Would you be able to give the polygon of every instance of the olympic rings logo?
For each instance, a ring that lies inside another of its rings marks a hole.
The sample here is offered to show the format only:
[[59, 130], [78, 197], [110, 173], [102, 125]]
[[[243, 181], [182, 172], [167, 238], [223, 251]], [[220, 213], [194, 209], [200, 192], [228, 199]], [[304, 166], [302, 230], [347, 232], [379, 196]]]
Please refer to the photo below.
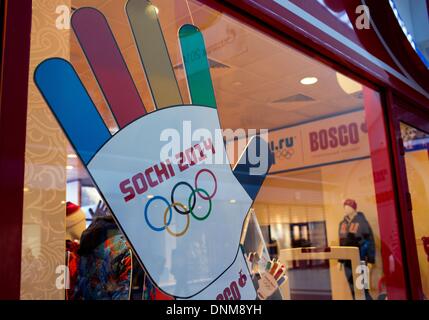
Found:
[[288, 148], [286, 149], [277, 150], [276, 152], [276, 156], [279, 158], [283, 158], [288, 159], [292, 157], [294, 153], [294, 149], [292, 148]]
[[[147, 224], [153, 231], [160, 232], [165, 230], [171, 235], [175, 237], [180, 237], [186, 234], [190, 225], [190, 216], [199, 221], [203, 221], [207, 219], [211, 213], [212, 209], [212, 200], [217, 191], [217, 179], [213, 172], [207, 169], [201, 169], [196, 175], [194, 181], [194, 186], [184, 181], [178, 182], [172, 189], [170, 198], [171, 202], [164, 197], [160, 196], [155, 196], [147, 202], [144, 210], [145, 220]], [[152, 224], [149, 219], [148, 211], [150, 207], [155, 201], [160, 201], [164, 203], [166, 207], [163, 213], [163, 221], [164, 225], [162, 227], [158, 227]], [[171, 223], [173, 214], [173, 210], [186, 217], [186, 224], [183, 230], [179, 232], [172, 231], [169, 227]], [[205, 172], [212, 176], [214, 183], [214, 189], [211, 195], [205, 190], [198, 186], [198, 180], [200, 175]], [[190, 191], [187, 206], [182, 203], [175, 200], [175, 192], [179, 186], [186, 186]], [[204, 200], [209, 201], [207, 212], [202, 216], [196, 215], [194, 211], [197, 199], [197, 196]]]

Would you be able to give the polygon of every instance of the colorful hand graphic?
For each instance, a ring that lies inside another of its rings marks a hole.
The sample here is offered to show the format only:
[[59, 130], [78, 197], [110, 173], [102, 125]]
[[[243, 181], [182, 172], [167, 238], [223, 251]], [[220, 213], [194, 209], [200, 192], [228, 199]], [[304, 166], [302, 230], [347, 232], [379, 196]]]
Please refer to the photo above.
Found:
[[253, 252], [248, 255], [248, 260], [251, 266], [251, 271], [253, 275], [255, 275], [258, 281], [258, 287], [257, 292], [258, 296], [261, 300], [265, 300], [272, 296], [281, 286], [285, 284], [288, 278], [285, 274], [286, 270], [285, 265], [281, 264], [278, 260], [266, 261], [260, 258], [258, 254]]
[[[36, 84], [92, 178], [115, 218], [153, 282], [163, 291], [178, 298], [196, 298], [215, 299], [217, 292], [239, 276], [238, 271], [248, 273], [239, 245], [243, 222], [269, 170], [268, 165], [262, 175], [251, 175], [251, 169], [260, 165], [249, 162], [249, 150], [269, 150], [266, 142], [259, 137], [253, 138], [233, 171], [227, 161], [220, 163], [209, 159], [227, 159], [223, 140], [203, 37], [198, 28], [192, 25], [183, 25], [178, 32], [192, 105], [183, 104], [156, 14], [148, 1], [130, 0], [126, 8], [130, 23], [156, 106], [163, 109], [147, 113], [106, 19], [100, 12], [92, 8], [80, 8], [72, 15], [72, 26], [101, 89], [120, 129], [115, 135], [111, 135], [73, 67], [69, 62], [58, 58], [48, 59], [39, 65], [34, 76]], [[184, 135], [184, 123], [189, 123], [200, 132], [189, 146], [181, 146], [179, 152], [162, 157], [166, 142], [161, 140], [164, 130], [169, 129]], [[240, 295], [244, 299], [256, 298], [255, 291], [249, 280]]]

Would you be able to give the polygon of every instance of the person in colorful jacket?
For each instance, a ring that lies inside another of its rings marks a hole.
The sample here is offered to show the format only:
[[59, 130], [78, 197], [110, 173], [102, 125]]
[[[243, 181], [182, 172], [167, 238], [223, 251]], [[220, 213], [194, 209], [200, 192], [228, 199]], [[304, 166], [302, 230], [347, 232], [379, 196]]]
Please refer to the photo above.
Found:
[[118, 228], [112, 216], [108, 215], [106, 216], [97, 216], [88, 229], [83, 232], [78, 253], [80, 258], [79, 261], [78, 274], [73, 298], [76, 300], [130, 300], [132, 272], [132, 255], [125, 238]]
[[[344, 210], [344, 218], [339, 225], [339, 238], [340, 246], [356, 247], [359, 248], [360, 260], [368, 266], [375, 263], [375, 243], [372, 229], [364, 214], [357, 211], [357, 205], [356, 200], [348, 199], [343, 202]], [[355, 296], [353, 278], [353, 272], [351, 262], [350, 260], [341, 260], [339, 261], [344, 267], [344, 271], [350, 287], [353, 298], [354, 300]], [[365, 289], [365, 295], [367, 300], [372, 300], [368, 289]]]

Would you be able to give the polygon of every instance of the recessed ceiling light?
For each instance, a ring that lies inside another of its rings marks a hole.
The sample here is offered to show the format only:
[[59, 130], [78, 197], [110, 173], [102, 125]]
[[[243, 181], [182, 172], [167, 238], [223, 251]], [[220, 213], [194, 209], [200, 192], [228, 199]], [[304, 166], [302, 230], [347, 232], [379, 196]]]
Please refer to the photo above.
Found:
[[235, 199], [231, 199], [229, 202], [232, 204], [235, 204], [236, 202], [236, 200]]
[[150, 199], [154, 198], [154, 195], [147, 195], [147, 198]]
[[70, 159], [74, 159], [77, 158], [77, 155], [75, 154], [69, 154], [66, 156]]
[[318, 78], [314, 77], [306, 77], [302, 79], [301, 79], [300, 83], [304, 85], [310, 85], [314, 84], [318, 82]]
[[66, 168], [67, 170], [71, 170], [75, 168], [74, 167], [70, 165], [67, 165]]

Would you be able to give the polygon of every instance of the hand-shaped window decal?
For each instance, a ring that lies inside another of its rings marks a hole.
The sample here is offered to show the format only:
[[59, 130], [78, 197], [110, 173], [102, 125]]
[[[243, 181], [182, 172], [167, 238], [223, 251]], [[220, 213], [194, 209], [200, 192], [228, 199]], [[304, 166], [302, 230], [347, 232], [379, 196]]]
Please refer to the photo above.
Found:
[[[165, 142], [160, 140], [161, 133], [166, 127], [182, 132], [185, 120], [191, 122], [193, 127], [205, 129], [212, 136], [193, 146], [197, 151], [197, 158], [215, 153], [226, 159], [225, 147], [212, 145], [210, 139], [223, 142], [203, 36], [196, 26], [183, 25], [178, 33], [192, 105], [183, 105], [177, 83], [155, 10], [148, 1], [130, 0], [125, 7], [155, 104], [158, 108], [167, 107], [151, 113], [147, 113], [108, 23], [103, 14], [93, 8], [80, 8], [72, 15], [72, 27], [78, 40], [120, 129], [114, 136], [110, 133], [72, 65], [66, 60], [54, 58], [43, 61], [35, 71], [34, 81], [92, 178], [151, 279], [163, 291], [178, 298], [213, 299], [234, 279], [244, 272], [248, 274], [246, 262], [238, 246], [244, 220], [263, 182], [269, 165], [263, 175], [251, 175], [250, 170], [259, 164], [250, 163], [247, 150], [232, 171], [228, 163], [219, 164], [202, 161], [192, 161], [185, 164], [179, 159], [184, 152], [178, 153], [176, 159], [160, 159], [160, 151]], [[250, 299], [257, 297], [250, 281], [242, 282], [241, 298]], [[248, 149], [269, 150], [266, 141], [255, 136], [248, 145]]]

